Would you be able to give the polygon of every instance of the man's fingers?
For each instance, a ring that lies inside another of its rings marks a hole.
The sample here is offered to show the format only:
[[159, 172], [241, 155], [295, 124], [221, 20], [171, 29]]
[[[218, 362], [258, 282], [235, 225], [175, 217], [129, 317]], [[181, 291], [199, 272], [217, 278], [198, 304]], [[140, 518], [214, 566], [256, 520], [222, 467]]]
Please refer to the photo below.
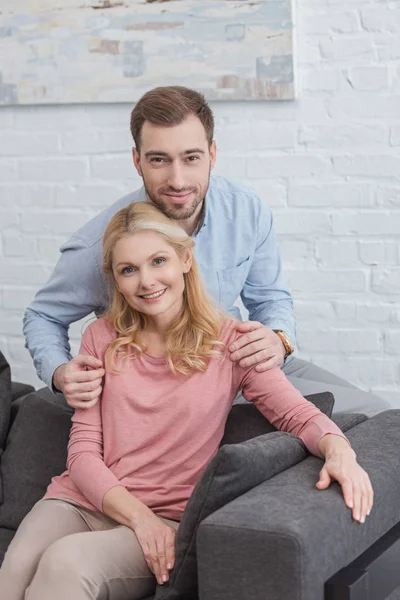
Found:
[[262, 362], [266, 360], [271, 360], [269, 359], [274, 358], [274, 353], [270, 350], [262, 350], [245, 358], [239, 361], [239, 365], [242, 367], [248, 367]]
[[86, 366], [94, 369], [99, 368], [103, 366], [102, 361], [95, 357], [91, 355], [87, 355], [79, 354], [73, 359], [73, 363], [74, 362], [81, 366]]
[[236, 327], [236, 330], [242, 332], [252, 331], [263, 327], [263, 324], [257, 321], [245, 321], [238, 324]]
[[[243, 347], [231, 353], [230, 358], [234, 361], [239, 360], [243, 358], [251, 356], [257, 352], [264, 350], [268, 350], [265, 347], [265, 342], [262, 340], [258, 340], [249, 343]], [[273, 348], [268, 348], [271, 357], [274, 353]]]
[[69, 406], [75, 409], [80, 408], [84, 409], [88, 409], [95, 405], [98, 401], [100, 397], [102, 390], [101, 386], [94, 391], [94, 392], [90, 393], [86, 393], [86, 400], [85, 398], [85, 394], [75, 397], [66, 397], [67, 402]]
[[96, 378], [95, 380], [87, 382], [66, 382], [64, 389], [64, 393], [71, 396], [75, 395], [78, 396], [81, 394], [88, 392], [92, 392], [100, 386], [102, 382], [102, 378]]
[[279, 357], [273, 357], [269, 359], [262, 362], [255, 367], [255, 371], [260, 372], [262, 372], [267, 371], [281, 364], [281, 361]]
[[100, 397], [98, 397], [91, 401], [76, 401], [72, 400], [67, 402], [69, 406], [75, 409], [83, 409], [87, 410], [93, 406], [98, 402], [99, 398]]
[[96, 369], [84, 371], [78, 370], [72, 370], [68, 369], [65, 374], [64, 379], [65, 383], [85, 383], [93, 381], [97, 379], [101, 379], [105, 374], [105, 370], [102, 368]]
[[249, 344], [253, 342], [259, 341], [263, 341], [265, 338], [263, 330], [254, 330], [242, 335], [236, 339], [234, 343], [229, 346], [229, 350], [232, 352], [239, 349], [243, 348]]

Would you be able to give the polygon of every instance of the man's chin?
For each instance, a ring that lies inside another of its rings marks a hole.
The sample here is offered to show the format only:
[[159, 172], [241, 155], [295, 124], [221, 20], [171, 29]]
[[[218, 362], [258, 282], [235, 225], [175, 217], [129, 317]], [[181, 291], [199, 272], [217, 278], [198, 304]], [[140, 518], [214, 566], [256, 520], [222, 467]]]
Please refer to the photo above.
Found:
[[192, 205], [189, 207], [182, 204], [167, 205], [167, 204], [158, 200], [155, 201], [154, 203], [166, 216], [175, 220], [185, 220], [191, 218], [195, 213], [198, 205]]

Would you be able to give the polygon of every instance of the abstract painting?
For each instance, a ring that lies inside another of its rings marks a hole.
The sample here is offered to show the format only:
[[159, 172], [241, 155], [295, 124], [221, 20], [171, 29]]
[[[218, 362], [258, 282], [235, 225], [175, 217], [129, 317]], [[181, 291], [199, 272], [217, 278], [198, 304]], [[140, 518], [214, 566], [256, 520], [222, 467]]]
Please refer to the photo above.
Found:
[[202, 91], [209, 100], [285, 100], [294, 98], [293, 33], [291, 0], [2, 0], [0, 15], [0, 104], [92, 103], [101, 102], [133, 102], [149, 89], [164, 85], [182, 85]]

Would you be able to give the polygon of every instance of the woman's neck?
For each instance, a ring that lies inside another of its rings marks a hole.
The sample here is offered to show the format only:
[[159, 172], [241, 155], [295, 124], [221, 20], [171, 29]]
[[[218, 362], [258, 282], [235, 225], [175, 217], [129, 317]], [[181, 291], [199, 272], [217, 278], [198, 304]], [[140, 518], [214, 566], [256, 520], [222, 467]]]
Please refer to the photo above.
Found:
[[164, 356], [166, 353], [166, 335], [157, 331], [145, 329], [140, 334], [141, 341], [146, 345], [146, 352], [153, 356]]

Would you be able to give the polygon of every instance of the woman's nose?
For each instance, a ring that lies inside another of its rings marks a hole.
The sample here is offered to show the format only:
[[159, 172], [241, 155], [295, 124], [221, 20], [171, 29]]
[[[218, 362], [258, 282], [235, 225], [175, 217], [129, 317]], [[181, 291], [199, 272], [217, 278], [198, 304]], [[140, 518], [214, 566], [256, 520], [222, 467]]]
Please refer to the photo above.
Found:
[[154, 287], [155, 283], [154, 278], [148, 270], [145, 270], [140, 272], [140, 286], [145, 289], [149, 289], [153, 287]]

